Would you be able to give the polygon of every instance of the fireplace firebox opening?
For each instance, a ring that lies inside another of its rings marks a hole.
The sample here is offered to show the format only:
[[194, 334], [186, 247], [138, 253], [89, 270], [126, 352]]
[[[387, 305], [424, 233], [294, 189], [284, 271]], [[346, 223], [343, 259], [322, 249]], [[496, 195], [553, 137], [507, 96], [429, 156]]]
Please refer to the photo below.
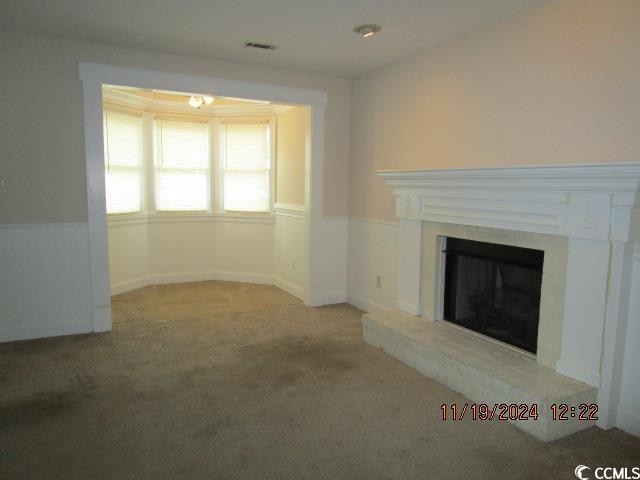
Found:
[[445, 243], [443, 319], [452, 323], [534, 354], [537, 350], [537, 344], [544, 252], [539, 250], [447, 237]]

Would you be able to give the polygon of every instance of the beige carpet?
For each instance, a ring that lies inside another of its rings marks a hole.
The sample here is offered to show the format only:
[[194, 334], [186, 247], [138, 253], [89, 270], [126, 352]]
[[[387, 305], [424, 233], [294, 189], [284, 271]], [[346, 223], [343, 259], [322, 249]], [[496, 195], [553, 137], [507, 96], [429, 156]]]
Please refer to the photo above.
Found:
[[0, 345], [0, 478], [121, 479], [187, 478], [192, 479], [378, 479], [501, 478], [571, 479], [576, 464], [640, 466], [640, 440], [617, 430], [605, 432], [595, 428], [547, 445], [502, 422], [442, 422], [439, 417], [441, 403], [464, 402], [463, 398], [361, 341], [360, 311], [346, 304], [312, 309], [274, 287], [218, 282], [204, 282], [151, 287], [113, 297], [114, 326], [112, 333], [49, 339]]

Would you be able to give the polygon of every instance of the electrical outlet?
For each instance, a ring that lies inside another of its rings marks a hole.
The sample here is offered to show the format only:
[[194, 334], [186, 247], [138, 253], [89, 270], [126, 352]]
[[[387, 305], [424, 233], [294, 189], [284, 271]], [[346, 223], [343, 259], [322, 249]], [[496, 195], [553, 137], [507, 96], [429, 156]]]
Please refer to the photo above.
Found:
[[292, 270], [296, 270], [296, 259], [292, 259], [291, 262], [291, 266]]
[[382, 279], [380, 275], [376, 275], [375, 280], [376, 284], [376, 288], [381, 288], [382, 284]]

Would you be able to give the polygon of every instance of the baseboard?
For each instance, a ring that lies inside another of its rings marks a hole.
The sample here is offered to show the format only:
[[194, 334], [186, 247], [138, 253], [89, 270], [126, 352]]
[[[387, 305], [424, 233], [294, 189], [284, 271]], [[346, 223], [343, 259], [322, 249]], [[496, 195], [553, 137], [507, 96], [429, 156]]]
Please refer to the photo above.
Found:
[[420, 305], [415, 305], [417, 304], [402, 301], [398, 301], [398, 303], [397, 307], [402, 310], [412, 315], [417, 316], [421, 316], [421, 310]]
[[87, 320], [82, 322], [35, 325], [4, 328], [0, 329], [0, 343], [6, 342], [35, 339], [36, 338], [51, 337], [67, 335], [93, 333], [93, 325], [88, 317]]
[[379, 304], [372, 300], [366, 298], [357, 294], [351, 293], [347, 293], [347, 302], [352, 305], [366, 312], [370, 312], [378, 310], [383, 310], [387, 308], [380, 304]]
[[186, 272], [167, 274], [153, 274], [122, 282], [115, 283], [111, 287], [111, 294], [115, 295], [151, 285], [156, 285], [176, 283], [182, 283], [213, 280], [272, 285], [274, 283], [272, 275], [252, 273], [217, 270], [197, 272]]
[[129, 280], [115, 283], [110, 286], [111, 295], [116, 295], [148, 286], [153, 284], [151, 276], [145, 276]]
[[317, 295], [314, 295], [309, 306], [316, 307], [337, 304], [346, 303], [347, 299], [343, 291], [339, 291], [335, 292], [331, 292]]
[[[262, 274], [215, 270], [211, 271], [169, 274], [156, 274], [145, 276], [130, 280], [116, 283], [111, 286], [111, 295], [116, 295], [147, 286], [176, 283], [217, 280], [259, 284], [274, 285], [288, 293], [300, 299], [304, 299], [304, 289], [301, 287], [279, 277], [268, 274]], [[347, 301], [343, 292], [336, 292], [323, 295], [315, 299], [314, 305], [325, 305], [343, 303]]]
[[155, 284], [160, 284], [179, 283], [201, 281], [213, 280], [237, 282], [273, 285], [273, 279], [271, 274], [262, 274], [243, 272], [238, 272], [218, 270], [188, 273], [166, 274], [158, 274], [151, 276]]
[[304, 289], [301, 287], [293, 283], [283, 279], [277, 276], [273, 276], [273, 283], [275, 286], [299, 299], [304, 300]]
[[640, 411], [635, 411], [626, 409], [619, 407], [617, 412], [617, 416], [616, 427], [629, 433], [636, 436], [640, 437]]

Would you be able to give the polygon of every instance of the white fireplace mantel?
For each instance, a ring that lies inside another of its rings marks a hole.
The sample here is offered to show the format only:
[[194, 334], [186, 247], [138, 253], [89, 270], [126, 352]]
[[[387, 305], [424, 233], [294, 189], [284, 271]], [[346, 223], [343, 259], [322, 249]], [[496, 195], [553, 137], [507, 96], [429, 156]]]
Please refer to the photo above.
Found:
[[396, 200], [396, 214], [399, 218], [413, 220], [418, 219], [561, 235], [577, 238], [628, 241], [631, 208], [637, 203], [637, 196], [640, 189], [640, 163], [607, 165], [475, 168], [444, 170], [384, 171], [375, 172], [393, 189]]
[[624, 347], [624, 330], [630, 294], [628, 280], [633, 258], [634, 244], [640, 240], [640, 163], [472, 168], [439, 170], [376, 171], [377, 175], [393, 189], [399, 226], [398, 288], [397, 307], [414, 315], [420, 314], [421, 221], [427, 221], [566, 236], [569, 244], [561, 352], [555, 371], [599, 388], [599, 401], [601, 412], [600, 426], [610, 426], [620, 374], [621, 357]]

